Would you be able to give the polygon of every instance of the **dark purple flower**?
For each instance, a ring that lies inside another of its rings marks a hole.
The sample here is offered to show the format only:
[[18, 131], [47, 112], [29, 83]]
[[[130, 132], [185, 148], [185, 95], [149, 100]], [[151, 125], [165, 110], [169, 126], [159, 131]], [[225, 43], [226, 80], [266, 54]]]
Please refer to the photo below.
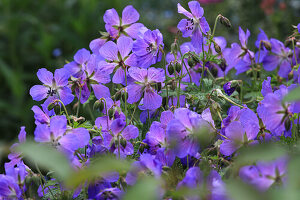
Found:
[[270, 38], [271, 47], [272, 47], [271, 51], [268, 55], [264, 57], [263, 64], [264, 69], [268, 71], [272, 71], [279, 67], [278, 74], [280, 76], [284, 78], [288, 78], [288, 75], [291, 70], [292, 70], [291, 65], [291, 56], [290, 58], [291, 53], [292, 53], [290, 49], [285, 47], [284, 44], [280, 41], [272, 38], [271, 40]]
[[223, 85], [223, 88], [226, 94], [229, 96], [235, 91], [236, 87], [232, 87], [232, 81], [230, 81], [226, 83]]
[[117, 44], [111, 41], [106, 42], [100, 49], [100, 55], [103, 56], [106, 60], [99, 63], [99, 67], [108, 70], [110, 74], [114, 71], [115, 73], [112, 80], [113, 83], [121, 84], [125, 85], [125, 71], [123, 71], [128, 69], [128, 67], [135, 66], [136, 62], [135, 55], [130, 53], [132, 49], [133, 44], [133, 40], [129, 37], [122, 36], [117, 40]]
[[59, 69], [55, 70], [54, 76], [53, 78], [53, 74], [46, 69], [42, 67], [37, 73], [37, 75], [39, 79], [43, 84], [44, 85], [34, 85], [30, 90], [30, 94], [35, 101], [40, 101], [46, 98], [53, 99], [59, 99], [66, 105], [72, 102], [74, 98], [74, 97], [71, 90], [67, 85], [68, 85], [68, 79], [70, 76], [69, 72], [65, 69]]
[[137, 56], [137, 66], [144, 68], [147, 68], [153, 64], [154, 64], [160, 61], [162, 56], [162, 53], [159, 48], [163, 48], [164, 44], [163, 43], [163, 37], [161, 33], [157, 28], [156, 30], [150, 31], [152, 30], [147, 30], [143, 35], [142, 37], [137, 38], [137, 40], [133, 43], [133, 47], [132, 49], [133, 53]]
[[139, 14], [133, 6], [130, 5], [125, 7], [122, 13], [122, 18], [120, 18], [116, 10], [113, 8], [106, 11], [103, 17], [105, 23], [105, 28], [112, 38], [116, 38], [122, 35], [129, 36], [135, 39], [138, 37], [140, 31], [144, 26], [144, 25], [140, 23], [136, 23], [139, 19]]
[[160, 107], [162, 103], [162, 96], [158, 95], [154, 87], [156, 83], [162, 83], [165, 79], [165, 77], [163, 69], [152, 68], [146, 69], [139, 68], [135, 67], [133, 67], [129, 69], [129, 74], [136, 82], [132, 84], [131, 84], [127, 87], [128, 95], [128, 103], [132, 104], [139, 101], [142, 97], [143, 99], [143, 108], [146, 109], [150, 110], [154, 110]]
[[72, 154], [76, 149], [82, 148], [89, 143], [90, 137], [88, 130], [84, 128], [77, 128], [69, 130], [68, 130], [66, 117], [63, 115], [61, 116], [53, 116], [50, 120], [50, 126], [49, 126], [45, 124], [41, 124], [37, 125], [37, 126], [34, 133], [36, 142], [49, 143], [56, 147], [64, 152]]
[[177, 27], [183, 34], [182, 36], [185, 37], [191, 37], [191, 41], [194, 47], [200, 50], [203, 42], [203, 34], [206, 35], [209, 31], [210, 29], [208, 24], [204, 16], [203, 17], [204, 11], [202, 7], [201, 7], [199, 2], [195, 1], [190, 1], [188, 4], [191, 11], [192, 12], [189, 12], [185, 9], [178, 3], [177, 5], [178, 9], [178, 13], [184, 14], [185, 16], [189, 18], [190, 19], [182, 19], [179, 23]]

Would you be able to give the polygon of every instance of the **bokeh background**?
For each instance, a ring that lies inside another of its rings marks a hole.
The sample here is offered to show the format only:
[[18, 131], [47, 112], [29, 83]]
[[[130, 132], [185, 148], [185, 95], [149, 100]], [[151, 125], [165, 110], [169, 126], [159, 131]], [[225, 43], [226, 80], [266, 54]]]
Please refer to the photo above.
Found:
[[[103, 15], [106, 9], [114, 8], [120, 13], [125, 6], [131, 4], [140, 12], [140, 22], [145, 24], [150, 29], [158, 29], [163, 33], [165, 45], [168, 50], [177, 30], [176, 25], [183, 16], [177, 14], [177, 2], [187, 6], [188, 1], [176, 0], [52, 0], [0, 0], [0, 141], [0, 145], [14, 140], [19, 131], [20, 126], [26, 126], [27, 135], [33, 135], [34, 127], [33, 113], [30, 109], [35, 103], [29, 95], [29, 88], [39, 82], [36, 76], [37, 69], [45, 67], [52, 71], [63, 66], [66, 60], [71, 60], [75, 52], [81, 48], [88, 48], [89, 42], [100, 36], [99, 31], [104, 31]], [[215, 34], [225, 36], [229, 43], [238, 41], [238, 27], [240, 26], [244, 29], [248, 28], [251, 32], [250, 47], [252, 47], [260, 27], [270, 36], [283, 40], [292, 32], [292, 25], [300, 24], [300, 0], [199, 0], [205, 11], [205, 15], [212, 29], [215, 18], [218, 14], [222, 14], [230, 19], [233, 26], [230, 30], [219, 25]]]

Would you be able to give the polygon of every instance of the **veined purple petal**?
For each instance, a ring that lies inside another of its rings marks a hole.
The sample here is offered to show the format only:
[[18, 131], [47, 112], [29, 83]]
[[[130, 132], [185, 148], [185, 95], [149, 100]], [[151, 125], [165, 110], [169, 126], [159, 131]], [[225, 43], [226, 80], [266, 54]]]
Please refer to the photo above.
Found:
[[92, 86], [94, 93], [97, 99], [110, 97], [110, 93], [109, 88], [101, 84], [94, 84], [90, 85]]
[[66, 105], [70, 104], [74, 99], [74, 95], [72, 94], [72, 90], [68, 87], [63, 87], [58, 90], [59, 96], [61, 101]]
[[111, 74], [116, 66], [119, 64], [115, 63], [108, 63], [104, 61], [100, 61], [98, 64], [98, 67], [96, 73], [98, 70], [103, 71], [108, 74]]
[[168, 110], [169, 111], [164, 111], [161, 113], [161, 117], [160, 120], [163, 125], [167, 125], [174, 117], [174, 116], [173, 112]]
[[66, 132], [67, 128], [67, 120], [66, 116], [62, 115], [60, 116], [56, 115], [58, 116], [53, 116], [50, 120], [50, 130], [52, 134], [53, 132], [54, 137], [57, 138], [59, 136], [61, 136]]
[[203, 8], [201, 7], [199, 2], [197, 1], [190, 1], [188, 4], [189, 7], [192, 13], [195, 17], [200, 18], [203, 16], [204, 12]]
[[99, 54], [99, 51], [101, 47], [105, 44], [106, 40], [104, 39], [97, 38], [99, 39], [95, 39], [90, 42], [89, 47], [92, 51], [94, 54]]
[[116, 25], [120, 25], [120, 20], [119, 16], [117, 12], [114, 8], [107, 10], [104, 15], [103, 18], [104, 22], [107, 24]]
[[156, 58], [158, 57], [151, 55], [153, 54], [148, 53], [150, 54], [143, 55], [145, 56], [138, 57], [138, 63], [137, 65], [143, 68], [147, 68], [153, 64], [154, 64], [158, 61], [160, 60]]
[[137, 81], [142, 83], [145, 82], [146, 77], [147, 79], [148, 73], [146, 69], [142, 69], [137, 67], [132, 67], [130, 68], [129, 68], [128, 72], [131, 77]]
[[265, 57], [263, 61], [263, 66], [266, 71], [272, 71], [276, 69], [280, 62], [280, 58], [276, 57], [278, 56], [273, 55], [269, 55]]
[[122, 58], [124, 58], [131, 52], [133, 44], [133, 40], [130, 37], [122, 36], [117, 40], [117, 46]]
[[81, 48], [83, 49], [78, 50], [74, 56], [74, 59], [77, 63], [82, 64], [86, 63], [89, 60], [90, 56], [90, 52], [84, 48]]
[[70, 73], [68, 72], [69, 71], [63, 68], [59, 68], [61, 69], [56, 69], [55, 72], [54, 77], [56, 84], [56, 86], [62, 87], [67, 85], [68, 84], [68, 80], [70, 76]]
[[147, 54], [148, 54], [147, 50], [146, 50], [149, 45], [150, 44], [146, 43], [143, 39], [136, 39], [138, 40], [134, 41], [132, 49], [133, 53], [137, 55], [138, 56], [143, 56]]
[[90, 135], [88, 130], [84, 128], [75, 128], [77, 129], [72, 129], [71, 133], [76, 137], [79, 142], [79, 148], [83, 148], [87, 145], [89, 144], [90, 139]]
[[125, 25], [134, 23], [139, 20], [139, 14], [136, 10], [132, 5], [130, 5], [125, 7], [122, 13], [122, 25]]
[[261, 92], [263, 96], [265, 96], [270, 93], [274, 93], [273, 92], [271, 84], [271, 77], [267, 77], [267, 80], [264, 80], [262, 84], [262, 88]]
[[80, 93], [80, 89], [78, 88], [75, 89], [75, 92], [78, 100], [80, 98], [81, 105], [82, 104], [84, 104], [88, 99], [90, 95], [90, 92], [88, 87], [87, 84], [84, 84], [82, 88], [81, 89], [81, 95]]
[[26, 135], [25, 126], [22, 126], [18, 136], [19, 142], [21, 143], [26, 141]]
[[43, 112], [38, 106], [34, 105], [32, 108], [32, 110], [34, 113], [34, 117], [36, 121], [35, 120], [36, 125], [41, 124], [49, 124], [50, 122], [50, 117]]
[[128, 94], [128, 98], [127, 102], [131, 104], [135, 103], [135, 102], [139, 101], [142, 95], [142, 86], [137, 84], [132, 84], [127, 87]]
[[228, 156], [232, 155], [238, 148], [238, 146], [234, 141], [226, 140], [220, 145], [220, 151], [223, 155]]
[[44, 84], [50, 86], [52, 86], [53, 76], [53, 74], [51, 72], [44, 68], [42, 68], [38, 70], [37, 75], [39, 80]]
[[118, 50], [117, 46], [114, 42], [110, 41], [107, 42], [101, 47], [99, 51], [101, 56], [108, 60], [112, 61], [115, 60], [119, 60], [118, 57]]
[[202, 17], [200, 20], [200, 25], [201, 31], [205, 34], [207, 34], [209, 32], [210, 28], [208, 22], [207, 22], [205, 17]]
[[39, 124], [36, 128], [34, 132], [34, 136], [35, 136], [34, 138], [36, 142], [50, 142], [51, 138], [50, 137], [50, 131], [49, 127], [45, 124]]
[[128, 140], [136, 138], [139, 136], [139, 131], [137, 127], [133, 125], [128, 125], [122, 132], [122, 134], [126, 140]]
[[236, 121], [235, 121], [231, 123], [226, 127], [225, 131], [225, 135], [229, 138], [235, 142], [235, 141], [238, 142], [242, 142], [244, 138], [243, 139], [245, 132], [245, 131], [240, 122]]
[[191, 37], [191, 42], [193, 46], [197, 49], [200, 49], [202, 46], [203, 41], [203, 37], [200, 29], [198, 27], [193, 33]]
[[110, 73], [108, 72], [111, 72], [105, 69], [98, 68], [95, 72], [94, 77], [93, 75], [92, 79], [95, 80], [100, 83], [105, 84], [110, 82]]
[[248, 39], [250, 35], [250, 30], [249, 32], [248, 28], [246, 34], [240, 26], [239, 29], [239, 39], [242, 46], [242, 47], [246, 47], [247, 45]]
[[113, 77], [112, 82], [117, 84], [121, 84], [125, 82], [125, 73], [123, 68], [121, 67], [119, 67], [116, 71]]
[[187, 19], [183, 19], [178, 23], [177, 27], [182, 33], [182, 37], [187, 37], [191, 36], [194, 30], [195, 26], [191, 24], [188, 26], [186, 25], [190, 23]]
[[124, 63], [125, 63], [125, 65], [132, 67], [136, 67], [137, 65], [137, 56], [136, 55], [132, 53], [132, 55], [131, 53], [127, 59], [126, 59]]
[[40, 101], [47, 97], [47, 93], [49, 89], [49, 88], [42, 85], [34, 85], [30, 90], [30, 95], [32, 96], [33, 100], [38, 101]]
[[190, 112], [193, 112], [186, 108], [179, 108], [174, 111], [174, 117], [180, 121], [183, 125], [191, 130], [192, 130], [192, 125], [190, 119]]
[[119, 134], [117, 133], [121, 132], [122, 129], [126, 126], [126, 122], [122, 119], [118, 118], [119, 119], [115, 119], [112, 123], [111, 126], [111, 130], [114, 135]]
[[164, 70], [160, 68], [154, 68], [152, 67], [148, 69], [148, 75], [147, 75], [149, 83], [150, 82], [162, 82], [166, 79], [165, 78]]
[[136, 39], [139, 37], [139, 34], [142, 28], [145, 28], [143, 24], [139, 23], [134, 23], [124, 30], [131, 38]]
[[178, 13], [183, 14], [187, 17], [189, 18], [193, 18], [193, 15], [185, 9], [182, 7], [180, 3], [177, 4], [178, 12]]
[[59, 140], [59, 142], [62, 148], [69, 150], [74, 151], [78, 149], [80, 145], [79, 144], [80, 142], [74, 133], [69, 133], [65, 135]]
[[152, 90], [148, 90], [148, 91], [146, 90], [144, 94], [143, 103], [143, 107], [149, 110], [154, 110], [160, 107], [162, 103], [162, 97], [156, 93], [156, 92]]
[[283, 60], [280, 65], [278, 73], [278, 75], [284, 78], [288, 78], [288, 75], [292, 70], [291, 64], [289, 60]]

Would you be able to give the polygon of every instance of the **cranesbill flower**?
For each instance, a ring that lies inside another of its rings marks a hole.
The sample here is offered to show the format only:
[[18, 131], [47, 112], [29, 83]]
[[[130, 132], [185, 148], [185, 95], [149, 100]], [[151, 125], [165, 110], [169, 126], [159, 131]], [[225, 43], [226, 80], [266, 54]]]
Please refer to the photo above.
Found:
[[157, 28], [156, 30], [150, 31], [152, 30], [147, 30], [143, 35], [142, 37], [137, 38], [137, 40], [133, 43], [133, 47], [132, 49], [133, 53], [137, 56], [137, 66], [144, 68], [147, 68], [153, 64], [154, 64], [160, 61], [162, 57], [162, 53], [160, 50], [160, 46], [162, 49], [164, 45], [163, 42], [163, 37], [161, 33]]
[[76, 149], [82, 148], [89, 143], [90, 136], [88, 131], [84, 128], [77, 128], [69, 130], [67, 128], [67, 121], [66, 117], [64, 115], [60, 116], [53, 116], [50, 120], [50, 126], [49, 126], [45, 124], [38, 124], [34, 132], [35, 137], [34, 138], [36, 142], [47, 143], [49, 143], [54, 146], [61, 150], [69, 155], [73, 153]]
[[99, 67], [103, 69], [107, 69], [110, 73], [115, 72], [115, 73], [112, 80], [113, 83], [121, 84], [120, 83], [125, 85], [125, 72], [124, 70], [128, 71], [128, 67], [135, 66], [136, 66], [136, 62], [135, 55], [130, 53], [132, 49], [133, 45], [133, 41], [130, 37], [122, 36], [117, 40], [117, 44], [111, 41], [106, 42], [100, 49], [100, 55], [104, 57], [106, 60], [99, 63]]
[[144, 25], [140, 23], [136, 23], [139, 19], [139, 14], [133, 6], [130, 5], [125, 7], [122, 13], [122, 18], [120, 18], [116, 10], [113, 8], [106, 11], [103, 17], [105, 23], [105, 28], [112, 38], [116, 38], [122, 35], [129, 36], [133, 38], [137, 38], [139, 33], [140, 29], [144, 27]]
[[245, 166], [240, 169], [239, 174], [242, 180], [249, 184], [253, 185], [258, 189], [262, 191], [265, 191], [271, 187], [274, 183], [282, 184], [286, 183], [287, 179], [286, 175], [287, 169], [287, 159], [285, 158], [280, 158], [278, 159], [270, 162], [260, 161], [255, 164], [256, 165]]
[[158, 95], [154, 87], [156, 83], [162, 83], [165, 79], [165, 77], [163, 69], [152, 68], [146, 69], [139, 68], [135, 67], [133, 67], [129, 69], [129, 74], [136, 82], [132, 84], [129, 85], [127, 89], [128, 93], [128, 103], [132, 104], [136, 102], [137, 102], [143, 98], [143, 108], [145, 109], [154, 110], [160, 107], [162, 103], [162, 96]]
[[74, 98], [74, 97], [71, 90], [67, 85], [68, 85], [68, 79], [70, 76], [69, 72], [65, 69], [64, 68], [55, 70], [54, 76], [53, 78], [53, 74], [46, 69], [42, 67], [37, 73], [37, 75], [39, 79], [43, 84], [44, 85], [34, 85], [30, 90], [30, 94], [35, 101], [40, 101], [46, 98], [53, 99], [59, 99], [66, 105], [72, 102]]
[[283, 43], [281, 41], [271, 38], [273, 39], [270, 39], [271, 46], [272, 48], [268, 55], [264, 57], [263, 61], [263, 65], [264, 69], [268, 71], [272, 71], [279, 67], [278, 74], [280, 76], [284, 78], [288, 78], [288, 75], [291, 70], [292, 70], [291, 65], [291, 58], [292, 52], [289, 48], [285, 47]]
[[226, 94], [229, 96], [235, 91], [236, 87], [232, 87], [232, 81], [230, 81], [226, 83], [223, 85], [223, 88]]
[[297, 26], [297, 28], [300, 35], [300, 22]]
[[89, 61], [91, 55], [89, 51], [84, 48], [81, 48], [83, 49], [78, 50], [74, 56], [74, 61], [68, 63], [63, 67], [66, 68], [68, 70], [73, 77], [77, 78], [81, 77], [86, 69], [87, 62]]
[[12, 177], [7, 175], [0, 174], [0, 197], [2, 197], [5, 199], [21, 199], [22, 192], [19, 186], [17, 181]]
[[130, 125], [126, 126], [126, 123], [124, 119], [119, 118], [112, 121], [114, 122], [111, 123], [109, 132], [105, 131], [104, 132], [103, 136], [104, 140], [103, 143], [106, 148], [111, 152], [121, 157], [122, 158], [126, 158], [127, 155], [131, 155], [134, 153], [134, 149], [132, 144], [129, 140], [137, 138], [139, 134], [139, 132], [138, 128], [133, 125]]
[[203, 41], [203, 34], [206, 35], [210, 29], [208, 24], [204, 16], [203, 17], [204, 12], [203, 8], [200, 6], [199, 2], [195, 1], [190, 1], [188, 4], [191, 11], [192, 12], [189, 12], [185, 9], [178, 3], [177, 5], [178, 9], [178, 13], [184, 14], [185, 16], [189, 18], [190, 19], [182, 19], [179, 23], [177, 27], [183, 34], [182, 36], [185, 37], [191, 37], [191, 41], [194, 47], [198, 49], [200, 49], [202, 45]]

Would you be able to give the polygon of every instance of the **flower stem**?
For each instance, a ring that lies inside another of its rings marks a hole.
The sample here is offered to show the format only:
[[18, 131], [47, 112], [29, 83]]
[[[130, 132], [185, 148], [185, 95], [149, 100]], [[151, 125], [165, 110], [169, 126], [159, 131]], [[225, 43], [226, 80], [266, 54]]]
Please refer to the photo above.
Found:
[[[127, 112], [127, 92], [125, 92], [124, 109], [126, 115], [126, 117], [128, 113]], [[125, 74], [125, 86], [127, 89], [127, 70], [126, 66], [124, 70]], [[127, 124], [128, 121], [127, 116], [125, 119], [126, 123], [127, 126], [128, 122]]]
[[70, 118], [68, 114], [67, 110], [64, 104], [61, 100], [57, 99], [54, 101], [60, 102], [63, 107], [67, 117], [69, 125], [71, 126], [71, 123]]
[[[167, 71], [166, 60], [166, 56], [164, 51], [161, 46], [159, 48], [163, 55], [163, 62], [165, 73], [165, 79], [166, 81], [167, 79]], [[168, 90], [167, 81], [165, 83], [165, 84], [167, 96], [167, 103], [169, 100], [169, 94]], [[168, 104], [166, 104], [166, 108], [168, 109]]]
[[80, 90], [79, 94], [78, 105], [76, 115], [76, 117], [78, 117], [80, 108], [80, 102], [81, 104], [80, 100], [81, 102], [82, 89], [80, 85], [79, 91]]
[[202, 88], [202, 82], [204, 77], [204, 73], [205, 67], [204, 68], [205, 62], [204, 46], [203, 42], [204, 44], [203, 36], [202, 39], [202, 56], [203, 54], [202, 58], [203, 56], [202, 61], [202, 71], [200, 81], [200, 92]]

